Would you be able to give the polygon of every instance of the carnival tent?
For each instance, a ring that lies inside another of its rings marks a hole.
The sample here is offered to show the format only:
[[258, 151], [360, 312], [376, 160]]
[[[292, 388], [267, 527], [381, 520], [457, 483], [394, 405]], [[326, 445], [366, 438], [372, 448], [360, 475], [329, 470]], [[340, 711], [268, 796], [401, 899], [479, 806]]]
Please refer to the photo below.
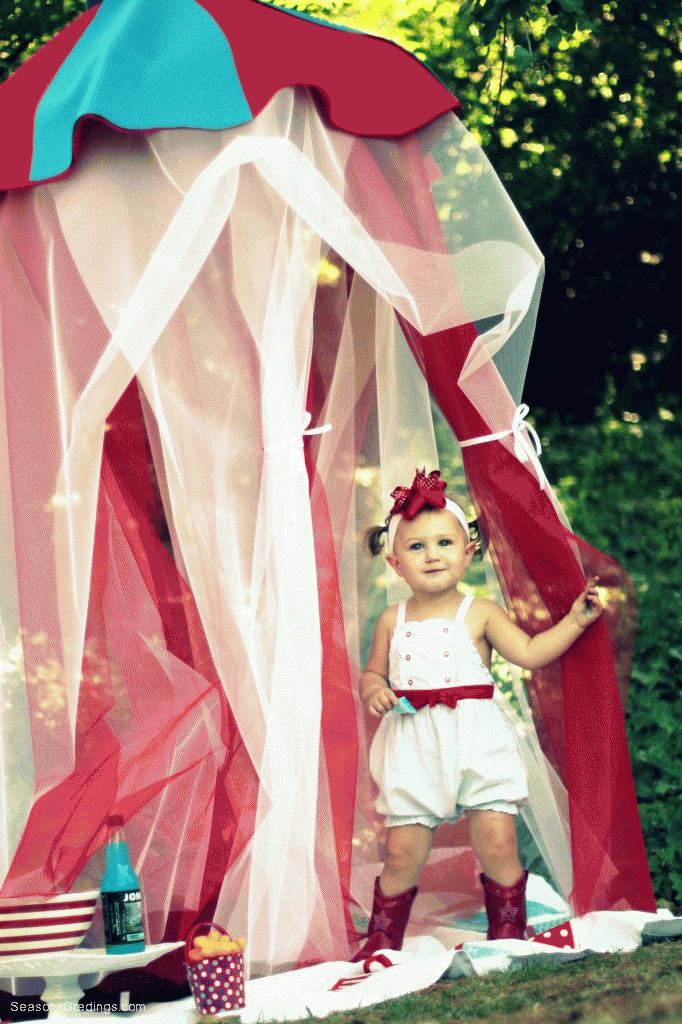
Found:
[[[455, 116], [460, 104], [418, 61], [391, 43], [252, 0], [102, 0], [39, 50], [0, 88], [0, 324], [3, 360], [0, 579], [3, 675], [0, 769], [2, 896], [54, 893], [99, 881], [107, 815], [122, 813], [145, 893], [150, 941], [181, 939], [194, 920], [214, 918], [247, 939], [253, 974], [348, 956], [355, 936], [354, 919], [369, 902], [382, 825], [373, 815], [366, 766], [367, 727], [356, 700], [369, 573], [357, 540], [366, 526], [382, 518], [391, 489], [437, 459], [429, 390], [459, 441], [468, 488], [504, 600], [517, 621], [532, 634], [563, 615], [583, 585], [584, 571], [598, 563], [608, 611], [557, 664], [535, 673], [528, 686], [532, 718], [521, 686], [509, 706], [535, 783], [527, 821], [553, 880], [578, 915], [601, 909], [655, 910], [630, 769], [612, 647], [624, 607], [618, 568], [571, 534], [542, 471], [519, 404], [540, 288], [542, 257], [479, 147]], [[461, 827], [444, 829], [424, 874], [417, 925], [435, 927], [480, 904], [475, 862]], [[179, 981], [178, 958], [153, 969]]]

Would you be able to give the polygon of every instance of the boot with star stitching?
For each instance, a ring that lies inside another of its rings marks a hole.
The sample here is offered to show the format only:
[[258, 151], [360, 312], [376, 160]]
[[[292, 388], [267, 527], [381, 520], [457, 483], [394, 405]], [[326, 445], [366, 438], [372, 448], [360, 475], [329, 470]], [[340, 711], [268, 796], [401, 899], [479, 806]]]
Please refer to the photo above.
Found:
[[352, 958], [351, 962], [359, 962], [384, 949], [400, 950], [412, 906], [418, 891], [417, 886], [391, 897], [383, 896], [378, 877], [375, 881], [373, 909], [368, 928], [366, 941], [358, 952]]
[[500, 885], [481, 872], [480, 879], [484, 889], [486, 911], [488, 919], [487, 939], [525, 939], [527, 920], [526, 911], [526, 886], [528, 871], [524, 871], [518, 881], [511, 886], [505, 887]]

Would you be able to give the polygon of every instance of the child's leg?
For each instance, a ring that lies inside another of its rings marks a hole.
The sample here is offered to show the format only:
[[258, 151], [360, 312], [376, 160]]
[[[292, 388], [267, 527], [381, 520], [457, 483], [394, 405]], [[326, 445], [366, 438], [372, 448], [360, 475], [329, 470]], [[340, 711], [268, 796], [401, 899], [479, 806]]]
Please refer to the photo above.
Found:
[[484, 890], [488, 926], [487, 939], [525, 938], [527, 924], [525, 895], [527, 874], [522, 868], [518, 856], [515, 816], [510, 813], [480, 809], [467, 812], [473, 849], [484, 870], [480, 877]]
[[466, 811], [473, 850], [486, 876], [504, 887], [515, 885], [524, 872], [518, 856], [515, 816], [505, 812], [473, 809]]
[[380, 879], [381, 892], [386, 896], [394, 896], [414, 886], [428, 858], [433, 841], [434, 829], [419, 823], [412, 823], [388, 828], [387, 832], [385, 864]]
[[376, 878], [372, 913], [368, 927], [367, 940], [353, 958], [353, 962], [360, 961], [384, 949], [400, 949], [417, 889], [415, 883], [431, 849], [434, 829], [422, 824], [415, 823], [388, 827], [387, 834], [385, 866], [380, 878]]

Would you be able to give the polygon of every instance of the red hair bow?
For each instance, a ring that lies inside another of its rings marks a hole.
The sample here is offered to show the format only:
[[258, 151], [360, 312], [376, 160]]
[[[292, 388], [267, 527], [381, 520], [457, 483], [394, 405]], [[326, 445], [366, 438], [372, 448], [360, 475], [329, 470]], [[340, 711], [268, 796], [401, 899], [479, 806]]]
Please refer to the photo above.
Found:
[[446, 482], [440, 479], [440, 471], [436, 470], [430, 473], [427, 478], [425, 469], [417, 472], [410, 488], [398, 487], [391, 492], [391, 496], [395, 501], [389, 515], [401, 514], [406, 520], [411, 520], [425, 508], [434, 508], [441, 509], [446, 507], [446, 501], [444, 493], [446, 486]]

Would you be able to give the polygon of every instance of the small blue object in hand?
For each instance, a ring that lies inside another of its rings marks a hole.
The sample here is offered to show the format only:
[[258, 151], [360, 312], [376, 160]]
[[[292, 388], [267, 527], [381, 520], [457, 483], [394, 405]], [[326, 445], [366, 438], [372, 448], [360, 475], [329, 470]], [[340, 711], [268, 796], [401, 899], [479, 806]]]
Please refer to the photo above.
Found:
[[398, 703], [394, 706], [394, 710], [400, 714], [417, 714], [415, 709], [407, 698], [403, 696], [398, 699]]

